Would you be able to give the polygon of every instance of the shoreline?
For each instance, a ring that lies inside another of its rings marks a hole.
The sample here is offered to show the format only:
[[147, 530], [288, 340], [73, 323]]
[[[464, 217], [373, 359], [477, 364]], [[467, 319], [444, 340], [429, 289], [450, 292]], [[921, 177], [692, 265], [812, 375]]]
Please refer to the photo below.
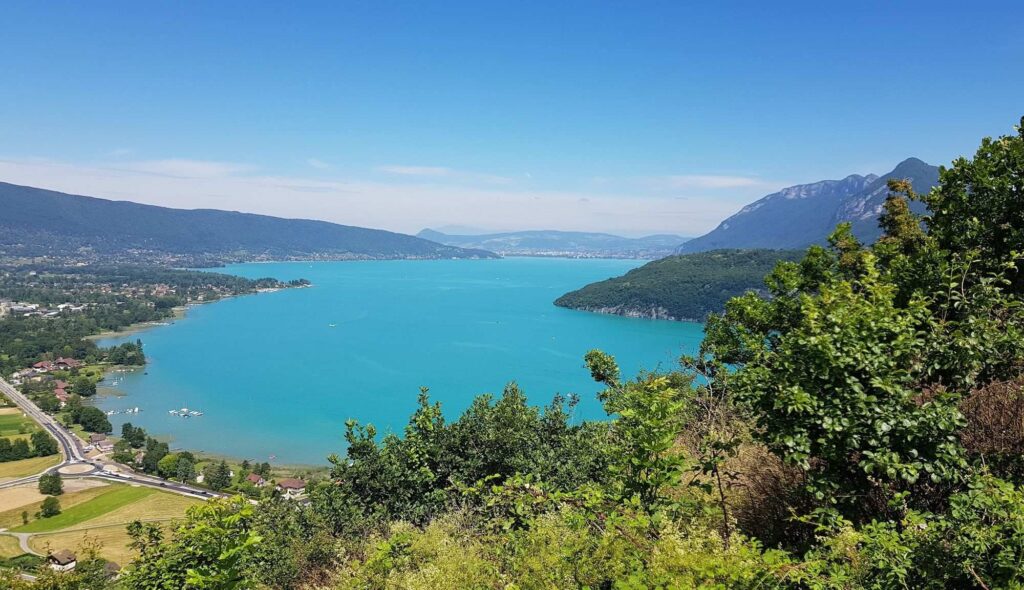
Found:
[[[212, 304], [236, 297], [277, 292], [292, 288], [307, 288], [311, 285], [300, 287], [290, 287], [259, 289], [250, 293], [224, 296], [215, 300], [192, 303], [172, 308], [172, 316], [163, 321], [136, 323], [116, 331], [107, 331], [85, 337], [89, 341], [123, 338], [155, 328], [166, 327], [176, 322], [187, 318], [189, 307]], [[201, 460], [216, 461], [224, 460], [230, 464], [240, 464], [244, 460], [253, 460], [227, 454], [191, 448], [187, 445], [175, 446], [176, 439], [173, 435], [150, 433], [155, 439], [168, 443], [173, 452], [188, 451]], [[106, 383], [109, 375], [125, 371], [129, 372], [144, 371], [147, 365], [132, 366], [118, 365], [103, 366], [102, 378], [96, 385], [106, 391], [97, 391], [97, 396], [127, 399], [131, 394]], [[287, 463], [271, 464], [272, 471], [318, 473], [331, 469], [326, 457], [323, 464]], [[85, 403], [94, 405], [91, 397]], [[118, 438], [117, 433], [111, 433], [113, 437]], [[88, 444], [84, 439], [82, 444]]]
[[187, 314], [188, 305], [172, 307], [172, 315], [163, 322], [143, 322], [129, 325], [119, 330], [113, 331], [108, 330], [103, 332], [85, 337], [84, 340], [95, 341], [114, 338], [122, 338], [154, 328], [166, 326], [174, 322], [185, 318]]

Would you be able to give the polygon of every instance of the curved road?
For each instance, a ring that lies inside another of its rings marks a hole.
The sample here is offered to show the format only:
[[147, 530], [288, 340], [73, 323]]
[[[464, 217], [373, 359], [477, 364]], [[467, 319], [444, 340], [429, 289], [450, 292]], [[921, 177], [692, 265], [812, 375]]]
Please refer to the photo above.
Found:
[[[125, 467], [113, 462], [106, 463], [86, 458], [81, 440], [51, 416], [43, 412], [32, 402], [19, 392], [4, 379], [0, 377], [0, 392], [18, 406], [27, 415], [32, 418], [58, 441], [63, 457], [62, 462], [49, 471], [76, 464], [90, 466], [93, 470], [77, 474], [61, 474], [64, 478], [87, 477], [96, 477], [111, 481], [128, 482], [204, 499], [218, 496], [227, 497], [228, 495], [153, 476], [130, 472]], [[38, 480], [40, 474], [0, 483], [0, 489], [20, 485]], [[117, 465], [121, 470], [116, 475], [102, 469], [106, 464]]]

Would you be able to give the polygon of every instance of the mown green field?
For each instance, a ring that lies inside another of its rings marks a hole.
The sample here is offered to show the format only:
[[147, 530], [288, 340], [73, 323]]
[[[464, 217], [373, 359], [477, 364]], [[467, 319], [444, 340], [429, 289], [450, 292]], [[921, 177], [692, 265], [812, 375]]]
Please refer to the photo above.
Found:
[[13, 529], [12, 532], [38, 533], [54, 531], [67, 528], [98, 517], [158, 492], [154, 489], [143, 487], [118, 486], [101, 494], [88, 502], [70, 508], [53, 517], [43, 519], [39, 519]]
[[5, 409], [0, 415], [0, 436], [8, 436], [20, 434], [27, 430], [30, 431], [35, 429], [34, 422], [29, 418], [23, 416], [19, 410]]

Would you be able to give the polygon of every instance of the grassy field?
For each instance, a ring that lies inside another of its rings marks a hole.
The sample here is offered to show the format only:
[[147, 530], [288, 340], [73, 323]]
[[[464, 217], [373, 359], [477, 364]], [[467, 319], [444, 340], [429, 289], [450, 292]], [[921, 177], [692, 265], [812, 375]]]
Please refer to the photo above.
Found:
[[[100, 486], [62, 494], [59, 499], [63, 511], [87, 502], [106, 492], [113, 486], [105, 484]], [[30, 518], [34, 518], [34, 514], [40, 510], [41, 500], [27, 505], [23, 505], [0, 512], [0, 528], [10, 529], [22, 525], [22, 512], [27, 511]]]
[[15, 531], [33, 533], [29, 541], [30, 547], [41, 553], [51, 550], [67, 549], [76, 550], [85, 544], [98, 542], [101, 546], [100, 555], [107, 559], [126, 565], [134, 556], [128, 545], [131, 540], [127, 533], [126, 525], [133, 520], [139, 520], [169, 525], [175, 520], [182, 518], [188, 508], [202, 501], [150, 488], [131, 487], [114, 483], [85, 503], [81, 503], [50, 519], [34, 521], [27, 526], [19, 526]]
[[59, 454], [43, 457], [38, 457], [16, 461], [0, 462], [0, 481], [37, 474], [47, 469], [60, 463], [61, 458]]
[[20, 532], [33, 533], [54, 531], [71, 527], [111, 512], [157, 492], [153, 488], [122, 486], [110, 486], [107, 490], [87, 502], [65, 509], [58, 515], [48, 518], [35, 520], [26, 525], [12, 529], [13, 532]]
[[22, 414], [19, 408], [4, 408], [0, 413], [0, 436], [9, 436], [21, 434], [35, 430], [36, 428], [34, 421]]
[[130, 562], [136, 555], [128, 546], [131, 540], [126, 531], [126, 523], [116, 525], [102, 527], [33, 535], [29, 542], [30, 547], [37, 552], [45, 554], [49, 550], [54, 551], [62, 549], [69, 549], [75, 552], [88, 543], [100, 543], [101, 547], [98, 552], [101, 557], [124, 565]]
[[103, 526], [114, 524], [123, 524], [133, 520], [156, 521], [172, 518], [182, 518], [189, 507], [202, 503], [198, 500], [176, 494], [159, 492], [151, 489], [154, 493], [127, 505], [90, 520], [82, 525], [90, 527]]
[[0, 535], [0, 558], [9, 558], [18, 556], [24, 553], [20, 547], [18, 541], [15, 537], [6, 535]]

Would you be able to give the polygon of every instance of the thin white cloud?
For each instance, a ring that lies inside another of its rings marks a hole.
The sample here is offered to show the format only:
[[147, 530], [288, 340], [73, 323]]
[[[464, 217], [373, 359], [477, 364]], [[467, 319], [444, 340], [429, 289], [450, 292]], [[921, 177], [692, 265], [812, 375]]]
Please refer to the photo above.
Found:
[[244, 164], [181, 159], [83, 164], [40, 159], [7, 159], [0, 159], [0, 181], [98, 197], [182, 208], [211, 208], [251, 212], [293, 218], [322, 219], [339, 223], [413, 233], [423, 228], [455, 224], [492, 230], [551, 228], [584, 231], [604, 231], [623, 234], [670, 233], [695, 236], [708, 231], [739, 208], [734, 198], [701, 195], [699, 191], [683, 195], [652, 192], [636, 185], [630, 190], [604, 187], [599, 190], [534, 190], [514, 185], [468, 184], [458, 175], [405, 174], [401, 180], [334, 179], [266, 175]]
[[254, 167], [248, 165], [228, 162], [209, 161], [185, 159], [163, 159], [159, 160], [138, 161], [118, 164], [118, 166], [126, 169], [144, 173], [179, 178], [212, 178], [255, 171]]
[[448, 167], [401, 165], [385, 165], [376, 167], [375, 171], [386, 174], [391, 175], [432, 179], [442, 179], [455, 182], [493, 184], [509, 184], [514, 181], [511, 178], [497, 175], [452, 169]]
[[378, 166], [375, 170], [389, 174], [411, 176], [446, 177], [451, 177], [455, 172], [449, 168], [429, 166], [411, 166], [390, 165], [386, 166]]
[[653, 177], [648, 180], [653, 187], [665, 190], [700, 189], [706, 189], [715, 190], [719, 189], [742, 188], [761, 186], [767, 184], [762, 180], [756, 177], [717, 175], [667, 175], [669, 176]]
[[307, 164], [312, 167], [317, 169], [324, 170], [330, 169], [332, 166], [326, 162], [316, 158], [310, 158], [307, 160]]

